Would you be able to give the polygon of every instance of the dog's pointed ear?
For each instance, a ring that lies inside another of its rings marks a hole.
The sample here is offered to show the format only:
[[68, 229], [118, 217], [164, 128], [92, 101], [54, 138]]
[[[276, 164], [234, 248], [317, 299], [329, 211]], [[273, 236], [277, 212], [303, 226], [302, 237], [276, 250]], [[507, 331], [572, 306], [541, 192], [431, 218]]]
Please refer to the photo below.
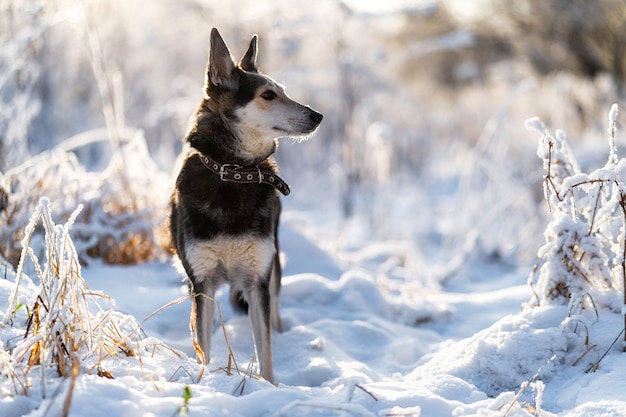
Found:
[[235, 66], [234, 61], [224, 41], [216, 28], [213, 28], [211, 32], [211, 43], [208, 67], [207, 70], [206, 84], [205, 88], [208, 89], [209, 83], [213, 85], [224, 89], [231, 90], [236, 89], [236, 81], [233, 77]]
[[256, 34], [251, 39], [249, 47], [247, 51], [241, 59], [239, 65], [243, 70], [250, 72], [258, 72], [256, 62], [257, 56], [258, 38]]

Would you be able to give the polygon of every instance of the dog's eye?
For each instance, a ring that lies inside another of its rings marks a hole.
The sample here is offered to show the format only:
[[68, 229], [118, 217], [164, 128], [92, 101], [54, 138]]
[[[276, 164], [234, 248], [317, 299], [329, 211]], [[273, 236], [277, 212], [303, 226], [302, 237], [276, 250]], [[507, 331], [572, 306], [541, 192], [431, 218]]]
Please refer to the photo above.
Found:
[[267, 101], [270, 101], [276, 98], [277, 96], [277, 95], [274, 91], [268, 90], [264, 92], [261, 95], [262, 98]]

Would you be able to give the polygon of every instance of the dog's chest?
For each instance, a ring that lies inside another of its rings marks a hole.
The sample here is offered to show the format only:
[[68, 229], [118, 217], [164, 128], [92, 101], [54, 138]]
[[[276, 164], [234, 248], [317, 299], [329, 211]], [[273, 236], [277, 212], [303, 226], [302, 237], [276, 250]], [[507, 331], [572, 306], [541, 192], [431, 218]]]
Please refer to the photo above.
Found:
[[272, 186], [265, 184], [238, 184], [222, 181], [219, 176], [207, 169], [196, 155], [191, 155], [187, 160], [177, 180], [177, 204], [180, 208], [179, 213], [185, 228], [187, 238], [195, 238], [201, 240], [207, 240], [221, 235], [226, 236], [237, 236], [242, 235], [243, 239], [251, 235], [268, 235], [273, 234], [274, 223], [277, 216], [276, 211], [279, 204], [277, 194]]
[[196, 240], [187, 245], [185, 256], [192, 269], [196, 280], [203, 280], [209, 277], [213, 277], [218, 269], [223, 268], [227, 275], [227, 279], [234, 279], [239, 275], [252, 276], [264, 275], [269, 268], [275, 254], [275, 247], [272, 239], [246, 236], [241, 236], [221, 236], [206, 240]]

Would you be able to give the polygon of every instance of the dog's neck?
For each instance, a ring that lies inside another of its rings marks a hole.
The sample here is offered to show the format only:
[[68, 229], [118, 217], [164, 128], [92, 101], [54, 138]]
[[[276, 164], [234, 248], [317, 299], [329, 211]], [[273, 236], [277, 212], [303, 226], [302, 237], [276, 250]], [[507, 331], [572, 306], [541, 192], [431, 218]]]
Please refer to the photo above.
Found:
[[247, 160], [251, 161], [250, 165], [257, 165], [272, 156], [276, 152], [278, 145], [277, 139], [269, 144], [262, 144], [260, 140], [256, 140], [256, 138], [244, 138], [238, 150], [238, 154], [243, 156]]
[[201, 153], [222, 164], [234, 164], [249, 167], [259, 165], [270, 159], [278, 147], [278, 140], [274, 140], [270, 143], [263, 144], [261, 138], [247, 137], [249, 132], [232, 130], [227, 120], [229, 115], [213, 113], [208, 107], [208, 100], [204, 100], [197, 112], [197, 121], [191, 130], [186, 139], [192, 147]]
[[275, 164], [272, 157], [277, 148], [276, 144], [267, 154], [257, 157], [244, 158], [237, 156], [238, 152], [233, 149], [218, 146], [207, 138], [201, 135], [197, 132], [191, 132], [187, 138], [190, 146], [203, 155], [207, 156], [218, 163], [228, 165], [235, 165], [248, 168], [252, 168], [264, 165], [268, 165], [272, 166]]

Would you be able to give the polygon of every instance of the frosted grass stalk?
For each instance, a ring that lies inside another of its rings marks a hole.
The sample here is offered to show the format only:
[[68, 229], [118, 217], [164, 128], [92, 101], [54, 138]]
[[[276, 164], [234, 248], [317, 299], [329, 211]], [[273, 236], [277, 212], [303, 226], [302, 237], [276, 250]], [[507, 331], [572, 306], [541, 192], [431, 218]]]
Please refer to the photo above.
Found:
[[619, 113], [617, 104], [613, 104], [609, 112], [609, 125], [608, 129], [609, 134], [609, 138], [608, 138], [610, 150], [609, 161], [608, 160], [609, 165], [617, 165], [619, 160], [617, 154], [617, 149], [615, 141], [616, 130], [617, 118]]

